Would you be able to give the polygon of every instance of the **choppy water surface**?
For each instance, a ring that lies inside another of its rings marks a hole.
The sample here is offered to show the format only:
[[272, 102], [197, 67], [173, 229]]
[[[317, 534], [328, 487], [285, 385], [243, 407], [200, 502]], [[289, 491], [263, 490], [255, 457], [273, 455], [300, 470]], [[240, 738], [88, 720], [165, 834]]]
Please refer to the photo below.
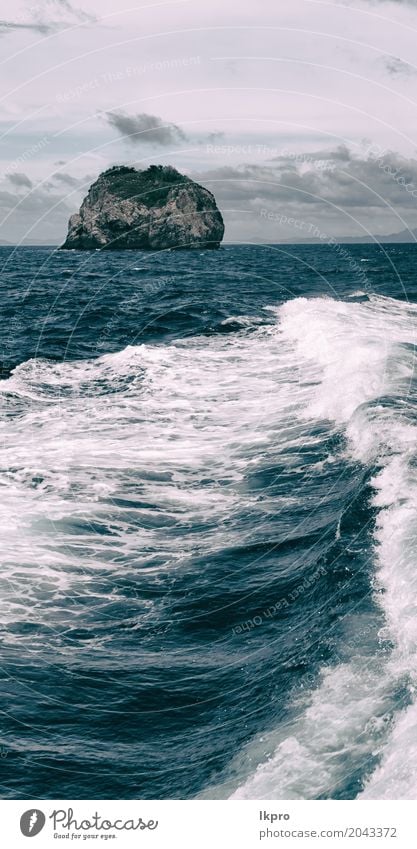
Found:
[[216, 252], [179, 254], [53, 252], [47, 249], [0, 249], [2, 274], [0, 486], [1, 790], [3, 798], [415, 798], [417, 787], [417, 548], [417, 435], [415, 358], [417, 322], [417, 245], [356, 246], [342, 254], [331, 247], [226, 247]]

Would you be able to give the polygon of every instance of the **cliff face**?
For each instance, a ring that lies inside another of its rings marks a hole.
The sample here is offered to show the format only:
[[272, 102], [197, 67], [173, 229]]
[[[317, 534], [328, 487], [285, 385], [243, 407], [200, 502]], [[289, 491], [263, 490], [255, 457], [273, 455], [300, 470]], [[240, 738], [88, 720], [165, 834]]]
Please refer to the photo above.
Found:
[[70, 217], [68, 235], [62, 249], [141, 249], [162, 250], [170, 248], [218, 248], [224, 233], [224, 223], [213, 196], [209, 191], [169, 166], [151, 166], [142, 172], [127, 166], [116, 166], [102, 173], [92, 185], [77, 214]]

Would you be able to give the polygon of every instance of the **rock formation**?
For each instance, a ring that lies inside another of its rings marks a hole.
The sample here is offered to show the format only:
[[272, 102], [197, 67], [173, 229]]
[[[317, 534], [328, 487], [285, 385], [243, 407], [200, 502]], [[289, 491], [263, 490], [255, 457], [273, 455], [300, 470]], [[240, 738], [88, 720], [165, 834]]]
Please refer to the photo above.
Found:
[[153, 165], [142, 171], [126, 166], [115, 166], [102, 173], [92, 185], [77, 214], [70, 217], [68, 234], [62, 249], [141, 249], [162, 250], [172, 248], [218, 248], [223, 237], [224, 224], [213, 195], [207, 189], [180, 173], [174, 167]]

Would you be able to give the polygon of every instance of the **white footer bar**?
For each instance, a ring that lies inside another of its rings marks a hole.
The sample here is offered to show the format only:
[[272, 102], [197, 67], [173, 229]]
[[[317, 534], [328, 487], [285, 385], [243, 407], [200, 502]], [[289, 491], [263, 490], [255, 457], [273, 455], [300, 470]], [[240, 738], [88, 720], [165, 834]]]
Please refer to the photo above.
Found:
[[344, 847], [417, 849], [417, 804], [413, 801], [262, 801], [130, 801], [106, 800], [100, 801], [36, 800], [22, 801], [0, 801], [0, 822], [1, 846], [8, 849], [32, 846], [36, 849], [74, 845], [92, 847], [133, 847], [147, 849], [242, 849], [258, 847], [302, 847], [316, 849]]

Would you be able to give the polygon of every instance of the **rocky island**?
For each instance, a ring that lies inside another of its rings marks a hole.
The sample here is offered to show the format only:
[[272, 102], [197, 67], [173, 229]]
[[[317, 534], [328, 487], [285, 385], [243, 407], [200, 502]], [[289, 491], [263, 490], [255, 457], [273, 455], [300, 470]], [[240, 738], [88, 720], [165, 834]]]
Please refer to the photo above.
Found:
[[103, 172], [91, 186], [87, 195], [83, 201], [79, 212], [70, 217], [67, 239], [61, 249], [91, 250], [96, 249], [148, 249], [152, 250], [218, 248], [225, 232], [223, 219], [211, 192], [170, 166], [151, 165], [145, 171], [126, 166], [115, 166]]

